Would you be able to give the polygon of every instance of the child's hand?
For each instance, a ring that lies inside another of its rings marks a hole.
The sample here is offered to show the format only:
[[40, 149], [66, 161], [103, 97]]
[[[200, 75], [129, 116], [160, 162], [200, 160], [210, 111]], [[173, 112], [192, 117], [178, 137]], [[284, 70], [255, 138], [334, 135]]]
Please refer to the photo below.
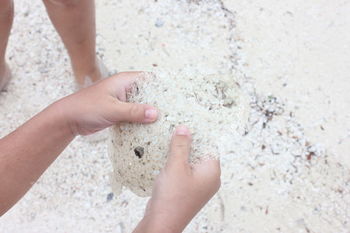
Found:
[[116, 74], [108, 79], [103, 80], [88, 88], [80, 90], [80, 91], [54, 103], [28, 121], [12, 133], [0, 139], [0, 216], [3, 214], [20, 199], [62, 151], [74, 138], [78, 134], [84, 135], [92, 133], [105, 128], [119, 122], [130, 122], [149, 123], [157, 120], [157, 110], [150, 106], [144, 104], [126, 103], [126, 96], [127, 92], [135, 81], [143, 73], [133, 72]]
[[128, 90], [130, 90], [137, 78], [144, 74], [141, 72], [123, 72], [101, 81], [92, 86], [84, 89], [57, 102], [57, 106], [62, 114], [64, 114], [72, 130], [75, 135], [87, 135], [98, 131], [120, 122], [128, 122], [149, 123], [154, 122], [157, 118], [157, 111], [155, 108], [145, 104], [126, 103], [126, 94]]
[[210, 160], [204, 161], [192, 168], [188, 161], [191, 148], [191, 136], [189, 130], [183, 126], [179, 126], [173, 136], [170, 148], [170, 152], [167, 163], [165, 167], [157, 178], [153, 190], [152, 196], [148, 203], [144, 217], [137, 227], [134, 232], [150, 232], [154, 233], [159, 232], [166, 233], [181, 232], [202, 207], [205, 205], [218, 190], [220, 186], [220, 164], [218, 160]]

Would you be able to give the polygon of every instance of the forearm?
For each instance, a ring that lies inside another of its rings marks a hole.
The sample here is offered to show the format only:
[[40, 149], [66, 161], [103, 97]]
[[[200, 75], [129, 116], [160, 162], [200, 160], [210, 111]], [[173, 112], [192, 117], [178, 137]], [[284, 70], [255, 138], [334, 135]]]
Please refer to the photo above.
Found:
[[60, 108], [59, 104], [55, 103], [37, 115], [10, 134], [0, 140], [0, 216], [6, 212], [10, 208], [20, 199], [37, 180], [47, 168], [57, 157], [69, 143], [73, 140], [74, 136]]
[[123, 122], [152, 123], [157, 119], [157, 110], [153, 107], [145, 104], [129, 103], [125, 102], [127, 98], [126, 93], [131, 90], [135, 82], [143, 73], [135, 72], [125, 72], [111, 77], [104, 80], [64, 98], [50, 106], [12, 133], [0, 140], [0, 216], [3, 214], [21, 198], [70, 142], [74, 139], [75, 135], [88, 135], [118, 123]]

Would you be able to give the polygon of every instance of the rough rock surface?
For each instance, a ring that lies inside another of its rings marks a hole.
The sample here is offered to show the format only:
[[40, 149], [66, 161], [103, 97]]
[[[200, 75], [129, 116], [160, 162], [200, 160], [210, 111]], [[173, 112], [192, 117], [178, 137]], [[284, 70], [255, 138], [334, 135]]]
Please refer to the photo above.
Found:
[[239, 144], [239, 135], [244, 132], [244, 126], [247, 121], [249, 110], [247, 98], [241, 91], [236, 83], [233, 75], [215, 75], [199, 76], [174, 74], [170, 76], [159, 72], [152, 76], [146, 74], [144, 78], [139, 80], [137, 85], [129, 96], [129, 101], [137, 103], [146, 103], [159, 108], [160, 116], [156, 123], [147, 125], [133, 124], [122, 124], [113, 127], [111, 131], [110, 156], [114, 169], [113, 182], [116, 194], [121, 192], [121, 186], [125, 186], [141, 197], [151, 195], [153, 181], [165, 164], [171, 135], [177, 125], [186, 125], [192, 131], [192, 149], [190, 163], [196, 163], [206, 159], [216, 159], [231, 154]]

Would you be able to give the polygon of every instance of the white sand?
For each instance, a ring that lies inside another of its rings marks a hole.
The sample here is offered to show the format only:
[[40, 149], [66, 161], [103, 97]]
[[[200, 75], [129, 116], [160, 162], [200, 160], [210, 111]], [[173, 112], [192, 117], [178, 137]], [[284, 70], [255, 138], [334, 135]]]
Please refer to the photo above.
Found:
[[243, 68], [246, 75], [250, 76], [255, 79], [257, 87], [259, 91], [276, 95], [287, 102], [304, 128], [307, 135], [314, 141], [324, 144], [337, 160], [350, 167], [349, 151], [350, 147], [350, 67], [350, 19], [349, 14], [350, 2], [345, 0], [338, 0], [332, 1], [322, 0], [306, 2], [301, 0], [289, 1], [268, 0], [254, 1], [224, 0], [226, 7], [236, 13], [237, 29], [244, 42], [242, 46], [245, 60], [248, 66]]
[[[242, 87], [251, 99], [252, 111], [246, 135], [242, 135], [242, 143], [230, 156], [222, 159], [222, 189], [188, 227], [186, 232], [346, 232], [350, 227], [349, 162], [347, 158], [349, 147], [349, 65], [350, 19], [349, 13], [350, 5], [345, 0], [304, 2], [288, 0], [281, 2], [276, 0], [250, 1], [204, 1], [198, 4], [185, 1], [165, 1], [129, 0], [113, 1], [99, 0], [98, 5], [98, 52], [110, 70], [150, 70], [159, 68], [177, 71], [181, 69], [202, 74], [236, 72]], [[130, 232], [142, 215], [147, 199], [139, 198], [125, 190], [120, 197], [111, 199], [108, 174], [111, 170], [105, 142], [89, 143], [83, 138], [77, 138], [63, 153], [25, 197], [0, 220], [0, 232]], [[8, 53], [14, 77], [7, 91], [0, 94], [0, 136], [5, 135], [53, 101], [72, 92], [74, 88], [67, 56], [45, 13], [40, 1], [21, 0], [16, 2], [16, 18]]]

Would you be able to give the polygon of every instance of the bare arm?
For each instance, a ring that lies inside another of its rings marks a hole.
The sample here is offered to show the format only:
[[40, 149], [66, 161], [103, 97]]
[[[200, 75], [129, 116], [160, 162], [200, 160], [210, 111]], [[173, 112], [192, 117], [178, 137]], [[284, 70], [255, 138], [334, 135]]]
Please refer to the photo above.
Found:
[[85, 135], [90, 134], [110, 126], [116, 123], [125, 121], [132, 122], [149, 123], [155, 121], [157, 117], [157, 112], [153, 107], [142, 104], [138, 104], [126, 103], [126, 93], [136, 79], [142, 73], [134, 72], [121, 73], [80, 91], [53, 104], [24, 124], [16, 130], [4, 138], [0, 139], [0, 216], [13, 206], [30, 188], [48, 167], [74, 138], [77, 135]]
[[47, 168], [73, 139], [75, 136], [69, 126], [63, 114], [59, 110], [54, 104], [37, 115], [9, 135], [0, 140], [0, 215], [4, 214], [7, 210], [19, 200], [35, 182]]

